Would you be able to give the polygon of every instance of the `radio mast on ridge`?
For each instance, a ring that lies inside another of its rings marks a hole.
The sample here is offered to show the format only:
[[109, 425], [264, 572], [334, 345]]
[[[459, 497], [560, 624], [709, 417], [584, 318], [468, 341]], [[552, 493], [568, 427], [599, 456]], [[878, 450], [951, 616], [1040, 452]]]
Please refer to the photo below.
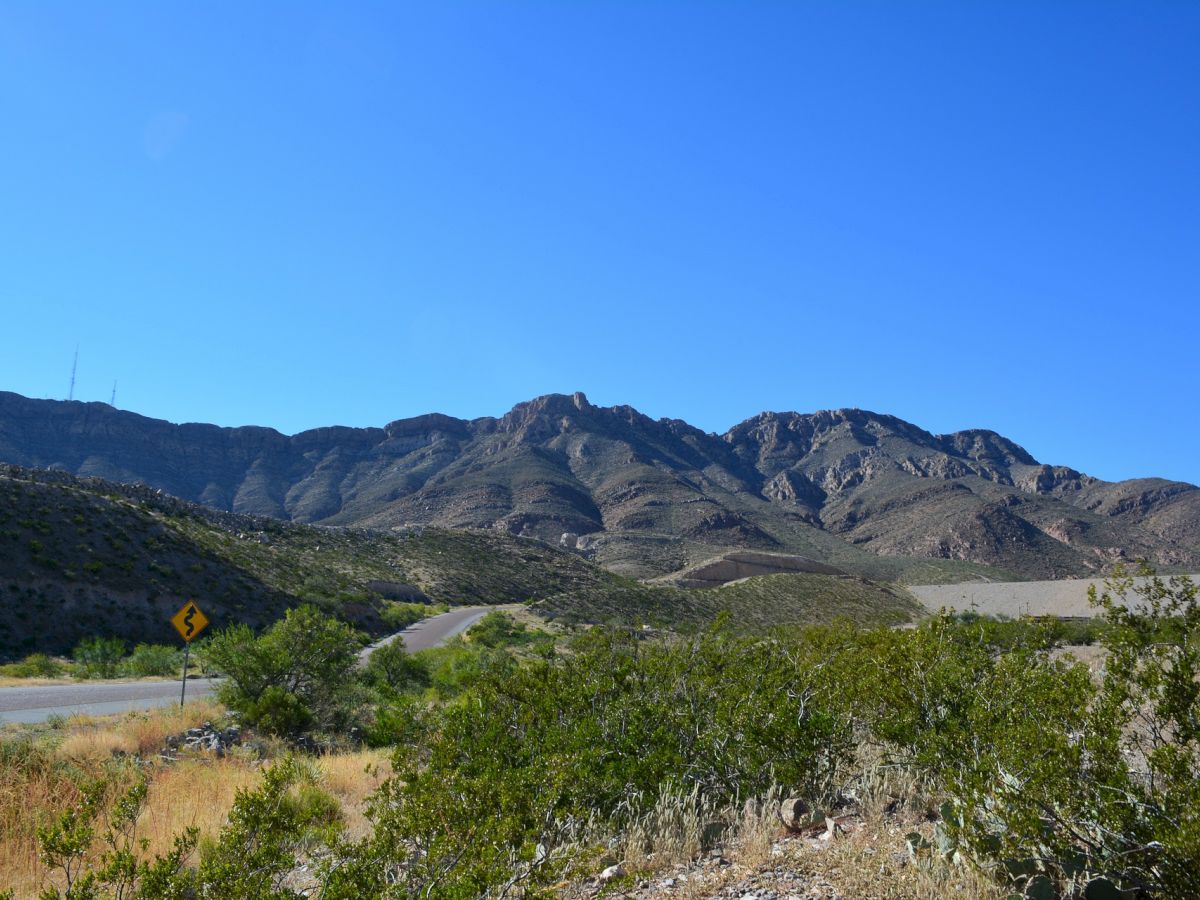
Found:
[[73, 400], [73, 395], [76, 378], [77, 363], [78, 359], [79, 346], [77, 345], [74, 355], [69, 390], [68, 401]]

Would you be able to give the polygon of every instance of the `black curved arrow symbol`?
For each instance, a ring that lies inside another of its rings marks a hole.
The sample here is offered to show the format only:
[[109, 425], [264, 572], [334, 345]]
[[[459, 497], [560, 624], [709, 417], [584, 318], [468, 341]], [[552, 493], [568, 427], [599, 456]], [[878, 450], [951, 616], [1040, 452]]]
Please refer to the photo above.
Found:
[[198, 611], [197, 607], [193, 604], [190, 604], [185, 615], [183, 620], [187, 628], [185, 635], [185, 640], [191, 637], [195, 628], [192, 620]]

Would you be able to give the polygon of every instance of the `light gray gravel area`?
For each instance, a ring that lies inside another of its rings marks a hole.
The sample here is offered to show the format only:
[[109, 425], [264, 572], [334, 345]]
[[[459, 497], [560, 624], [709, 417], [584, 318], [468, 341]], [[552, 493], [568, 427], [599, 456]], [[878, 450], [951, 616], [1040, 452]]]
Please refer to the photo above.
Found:
[[[933, 612], [943, 607], [957, 612], [973, 610], [981, 614], [1017, 618], [1024, 615], [1074, 617], [1090, 617], [1096, 615], [1088, 600], [1088, 586], [1096, 585], [1098, 592], [1104, 589], [1104, 578], [1025, 582], [966, 583], [947, 585], [908, 586], [908, 590], [923, 604]], [[1191, 575], [1192, 581], [1200, 581], [1200, 576]], [[1140, 583], [1146, 579], [1134, 579]]]

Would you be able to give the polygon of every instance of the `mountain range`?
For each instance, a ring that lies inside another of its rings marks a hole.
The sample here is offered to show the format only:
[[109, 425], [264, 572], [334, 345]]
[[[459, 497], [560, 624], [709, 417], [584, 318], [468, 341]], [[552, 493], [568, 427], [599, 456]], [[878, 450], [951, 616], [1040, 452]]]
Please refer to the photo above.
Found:
[[0, 461], [151, 487], [223, 511], [322, 525], [350, 525], [385, 530], [416, 524], [494, 530], [540, 539], [588, 556], [619, 573], [647, 579], [664, 576], [734, 548], [804, 555], [856, 574], [915, 582], [979, 577], [1015, 579], [1093, 575], [1122, 560], [1147, 559], [1166, 571], [1200, 566], [1200, 488], [1156, 477], [1109, 483], [1067, 467], [1040, 463], [1018, 444], [990, 430], [971, 430], [938, 436], [893, 416], [851, 408], [811, 413], [765, 412], [716, 435], [676, 419], [653, 419], [628, 406], [594, 407], [582, 393], [544, 396], [518, 404], [502, 417], [465, 420], [434, 413], [373, 428], [325, 427], [289, 436], [268, 428], [169, 423], [97, 403], [40, 400], [0, 391]]

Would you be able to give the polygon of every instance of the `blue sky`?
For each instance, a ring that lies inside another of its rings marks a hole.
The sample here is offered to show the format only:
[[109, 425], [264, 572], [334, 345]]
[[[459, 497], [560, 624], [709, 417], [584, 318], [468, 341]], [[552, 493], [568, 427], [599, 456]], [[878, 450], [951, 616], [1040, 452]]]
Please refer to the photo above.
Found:
[[328, 424], [373, 425], [433, 410], [466, 417], [497, 415], [535, 394], [584, 390], [596, 404], [626, 403], [718, 432], [760, 411], [856, 406], [895, 414], [936, 432], [983, 426], [1003, 432], [1041, 459], [1111, 478], [1156, 474], [1199, 482], [1196, 343], [1200, 312], [1200, 4], [1192, 2], [707, 2], [50, 4], [0, 2], [0, 389], [64, 399], [75, 345], [80, 345], [76, 399], [107, 401], [116, 379], [118, 406], [170, 420], [270, 425], [287, 432]]

